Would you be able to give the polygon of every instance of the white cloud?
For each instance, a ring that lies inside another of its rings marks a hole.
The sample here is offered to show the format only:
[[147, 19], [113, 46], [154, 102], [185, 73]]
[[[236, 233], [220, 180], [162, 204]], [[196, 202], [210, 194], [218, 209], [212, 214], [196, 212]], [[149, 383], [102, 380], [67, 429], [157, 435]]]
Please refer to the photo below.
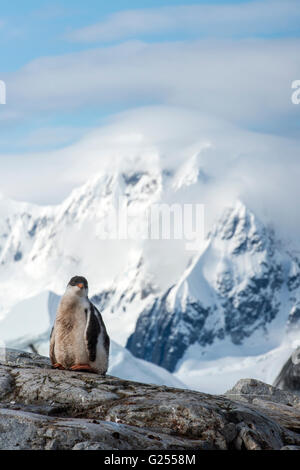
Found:
[[282, 117], [286, 120], [297, 116], [297, 108], [291, 104], [291, 81], [299, 76], [300, 66], [299, 53], [300, 39], [271, 40], [254, 39], [235, 42], [230, 40], [226, 41], [209, 40], [172, 43], [150, 44], [135, 42], [55, 57], [41, 58], [31, 62], [17, 72], [4, 77], [9, 93], [6, 113], [14, 109], [16, 113], [57, 112], [66, 112], [86, 106], [92, 106], [96, 109], [113, 105], [133, 107], [139, 104], [151, 103], [196, 107], [202, 111], [240, 124], [258, 127], [264, 124], [272, 128], [272, 122], [278, 123]]
[[17, 142], [13, 143], [11, 141], [11, 135], [1, 139], [1, 143], [6, 145], [10, 145], [14, 144], [17, 148], [22, 148], [26, 147], [31, 149], [31, 151], [36, 148], [57, 147], [64, 145], [66, 145], [79, 140], [82, 135], [86, 133], [86, 129], [79, 127], [41, 127], [37, 129], [28, 132], [21, 138], [19, 138]]
[[[280, 219], [280, 227], [298, 227], [296, 202], [300, 196], [298, 185], [300, 174], [297, 156], [299, 140], [263, 134], [264, 130], [288, 136], [293, 125], [299, 117], [299, 107], [291, 104], [291, 83], [300, 73], [300, 39], [245, 39], [237, 41], [229, 40], [203, 39], [149, 44], [136, 41], [59, 56], [38, 58], [17, 71], [2, 77], [6, 82], [8, 90], [7, 104], [0, 109], [0, 125], [7, 130], [16, 121], [22, 122], [42, 116], [52, 116], [88, 109], [99, 110], [99, 114], [110, 106], [127, 107], [133, 109], [115, 117], [106, 125], [86, 135], [74, 144], [62, 149], [45, 152], [31, 151], [38, 145], [47, 145], [53, 141], [64, 146], [76, 134], [69, 128], [41, 129], [24, 138], [20, 144], [29, 146], [26, 154], [0, 155], [1, 171], [1, 191], [14, 198], [42, 203], [58, 202], [68, 195], [73, 187], [83, 183], [108, 163], [109, 167], [129, 158], [145, 157], [151, 166], [151, 159], [163, 158], [164, 165], [173, 167], [195, 153], [204, 142], [211, 142], [211, 149], [201, 155], [205, 169], [211, 176], [210, 183], [201, 192], [201, 198], [212, 207], [239, 196], [271, 220]], [[272, 25], [281, 28], [296, 4], [292, 1], [270, 2], [251, 2], [243, 10], [249, 14], [241, 23], [241, 10], [232, 4], [223, 18], [227, 28], [233, 22], [246, 32], [271, 27], [267, 20], [273, 5]], [[153, 22], [158, 32], [177, 27], [182, 12], [182, 28], [186, 28], [193, 15], [175, 7], [170, 18], [163, 14], [169, 8], [159, 9], [160, 21], [149, 22], [148, 10], [144, 21], [136, 21], [141, 32], [153, 28]], [[110, 30], [114, 36], [118, 31], [116, 20], [123, 22], [119, 37], [125, 37], [130, 31], [131, 16], [124, 22], [124, 14], [110, 17]], [[221, 20], [215, 17], [213, 6], [207, 5], [206, 16], [196, 17], [194, 25], [205, 19], [207, 30]], [[135, 108], [146, 103], [156, 103], [160, 106]], [[242, 129], [249, 128], [261, 129], [256, 134]], [[102, 29], [102, 40], [109, 33]]]
[[102, 21], [98, 23], [72, 31], [65, 36], [70, 40], [78, 42], [103, 42], [171, 32], [180, 33], [184, 32], [211, 36], [230, 35], [231, 37], [235, 35], [243, 36], [259, 34], [265, 35], [274, 32], [278, 33], [292, 31], [299, 26], [300, 14], [298, 0], [258, 0], [240, 4], [213, 5], [208, 3], [201, 5], [187, 5], [122, 11], [112, 14]]
[[183, 196], [207, 204], [206, 214], [209, 225], [215, 217], [216, 213], [225, 203], [229, 203], [238, 197], [242, 198], [266, 220], [273, 222], [284, 236], [299, 232], [298, 211], [300, 168], [298, 156], [299, 143], [295, 140], [258, 133], [245, 131], [194, 110], [186, 108], [154, 106], [134, 110], [117, 115], [109, 124], [91, 132], [78, 142], [64, 149], [50, 152], [0, 157], [1, 167], [1, 190], [8, 196], [40, 203], [58, 202], [68, 195], [72, 188], [83, 183], [98, 172], [111, 171], [118, 167], [126, 168], [127, 162], [133, 160], [135, 170], [144, 169], [158, 163], [164, 168], [174, 168], [183, 163], [203, 147], [203, 143], [210, 143], [210, 148], [201, 153], [199, 162], [205, 173], [209, 175], [209, 182]]

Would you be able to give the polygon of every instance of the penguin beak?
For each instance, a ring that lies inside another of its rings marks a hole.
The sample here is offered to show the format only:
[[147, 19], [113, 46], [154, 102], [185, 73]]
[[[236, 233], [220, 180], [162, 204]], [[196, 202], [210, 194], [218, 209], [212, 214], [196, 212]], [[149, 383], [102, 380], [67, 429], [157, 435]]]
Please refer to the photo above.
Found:
[[83, 289], [84, 285], [81, 283], [77, 284], [77, 286], [81, 289]]

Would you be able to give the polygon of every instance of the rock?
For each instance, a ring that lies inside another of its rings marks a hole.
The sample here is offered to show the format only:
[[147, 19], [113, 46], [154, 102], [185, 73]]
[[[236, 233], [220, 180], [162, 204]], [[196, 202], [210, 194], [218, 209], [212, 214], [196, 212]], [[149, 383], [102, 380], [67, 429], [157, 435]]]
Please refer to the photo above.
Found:
[[275, 386], [283, 390], [288, 390], [294, 393], [300, 394], [300, 348], [298, 348], [291, 356], [285, 364], [277, 377], [274, 382]]
[[300, 432], [300, 397], [286, 391], [283, 391], [273, 386], [254, 379], [240, 379], [234, 387], [224, 394], [232, 399], [251, 404], [254, 408], [263, 412], [274, 419], [282, 425], [293, 431]]
[[24, 351], [19, 351], [12, 349], [5, 348], [7, 349], [0, 348], [0, 362], [12, 367], [22, 367], [26, 366], [27, 367], [51, 369], [51, 366], [49, 358], [38, 355], [40, 354], [28, 353]]
[[15, 410], [0, 409], [0, 449], [26, 449], [64, 450], [68, 449], [81, 450], [121, 450], [134, 449], [136, 445], [138, 449], [168, 449], [170, 445], [172, 449], [201, 448], [196, 441], [191, 441], [189, 447], [184, 439], [155, 433], [150, 433], [145, 430], [122, 424], [105, 422], [94, 423], [87, 419], [58, 419]]
[[295, 395], [287, 391], [283, 391], [276, 387], [254, 379], [240, 379], [237, 383], [231, 390], [227, 391], [225, 395], [231, 398], [240, 400], [248, 403], [252, 403], [258, 400], [278, 403], [289, 406], [294, 406], [300, 408], [300, 396]]
[[0, 371], [0, 400], [6, 396], [4, 395], [6, 395], [12, 391], [13, 385], [13, 379], [9, 372], [4, 369]]
[[285, 446], [280, 449], [281, 450], [300, 450], [300, 446], [295, 446], [289, 445], [291, 446]]
[[[282, 398], [265, 384], [261, 383], [269, 395], [269, 400], [263, 400], [264, 406], [247, 400], [241, 401], [236, 393], [233, 398], [229, 396], [215, 396], [193, 391], [121, 380], [117, 377], [96, 375], [87, 373], [55, 370], [51, 369], [49, 359], [33, 354], [8, 350], [0, 362], [0, 449], [99, 450], [162, 449], [174, 450], [235, 449], [281, 449], [287, 446], [300, 446], [300, 436], [295, 424], [299, 411], [297, 404], [290, 398]], [[285, 422], [278, 418], [278, 414], [274, 406], [282, 406], [290, 409], [290, 415], [284, 414]], [[238, 390], [245, 390], [239, 385]]]

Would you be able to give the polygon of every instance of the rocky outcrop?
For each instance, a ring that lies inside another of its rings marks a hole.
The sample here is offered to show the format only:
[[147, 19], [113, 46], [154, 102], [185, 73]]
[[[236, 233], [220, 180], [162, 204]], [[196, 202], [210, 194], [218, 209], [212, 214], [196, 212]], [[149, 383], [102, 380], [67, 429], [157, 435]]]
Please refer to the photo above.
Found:
[[274, 382], [274, 385], [279, 388], [284, 390], [288, 390], [292, 392], [300, 395], [300, 348], [297, 348], [285, 364], [277, 377]]
[[[86, 373], [52, 370], [48, 358], [13, 350], [0, 351], [0, 449], [105, 449], [109, 450], [142, 449], [204, 449], [267, 449], [296, 448], [300, 446], [299, 421], [300, 412], [299, 403], [295, 397], [263, 384], [258, 387], [264, 387], [269, 400], [247, 399], [247, 394], [243, 388], [235, 389], [227, 396], [215, 396], [192, 391], [138, 383], [109, 376], [104, 377]], [[278, 407], [285, 411], [279, 420]]]
[[225, 395], [234, 400], [249, 404], [255, 409], [265, 414], [285, 428], [300, 434], [300, 397], [296, 396], [289, 392], [281, 390], [277, 388], [254, 379], [242, 379], [231, 389]]

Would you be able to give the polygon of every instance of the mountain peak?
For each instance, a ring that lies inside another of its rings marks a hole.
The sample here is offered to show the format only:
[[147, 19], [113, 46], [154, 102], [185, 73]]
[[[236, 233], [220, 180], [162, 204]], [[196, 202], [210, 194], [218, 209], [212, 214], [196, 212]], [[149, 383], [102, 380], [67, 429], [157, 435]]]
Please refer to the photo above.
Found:
[[175, 190], [188, 186], [192, 185], [200, 181], [205, 184], [209, 180], [209, 176], [207, 174], [205, 170], [202, 166], [201, 159], [203, 151], [204, 151], [212, 146], [209, 142], [204, 142], [196, 152], [189, 158], [185, 160], [183, 164], [179, 167], [174, 176], [172, 185]]
[[[191, 345], [196, 344], [205, 351], [221, 340], [231, 344], [240, 346], [240, 351], [254, 351], [265, 352], [279, 345], [293, 307], [300, 304], [299, 294], [295, 287], [297, 284], [288, 273], [293, 272], [292, 264], [296, 262], [287, 251], [281, 250], [275, 242], [272, 232], [262, 224], [256, 216], [240, 200], [234, 206], [226, 210], [210, 234], [205, 248], [193, 261], [177, 283], [159, 297], [155, 299], [153, 305], [143, 312], [139, 317], [134, 334], [128, 339], [128, 348], [138, 357], [155, 362], [172, 371]], [[222, 349], [218, 352], [222, 357]]]
[[234, 206], [225, 209], [221, 217], [214, 226], [211, 232], [211, 237], [217, 239], [228, 242], [228, 248], [232, 254], [236, 255], [244, 253], [246, 251], [261, 251], [265, 248], [268, 238], [268, 234], [264, 225], [259, 219], [241, 200], [237, 200]]

